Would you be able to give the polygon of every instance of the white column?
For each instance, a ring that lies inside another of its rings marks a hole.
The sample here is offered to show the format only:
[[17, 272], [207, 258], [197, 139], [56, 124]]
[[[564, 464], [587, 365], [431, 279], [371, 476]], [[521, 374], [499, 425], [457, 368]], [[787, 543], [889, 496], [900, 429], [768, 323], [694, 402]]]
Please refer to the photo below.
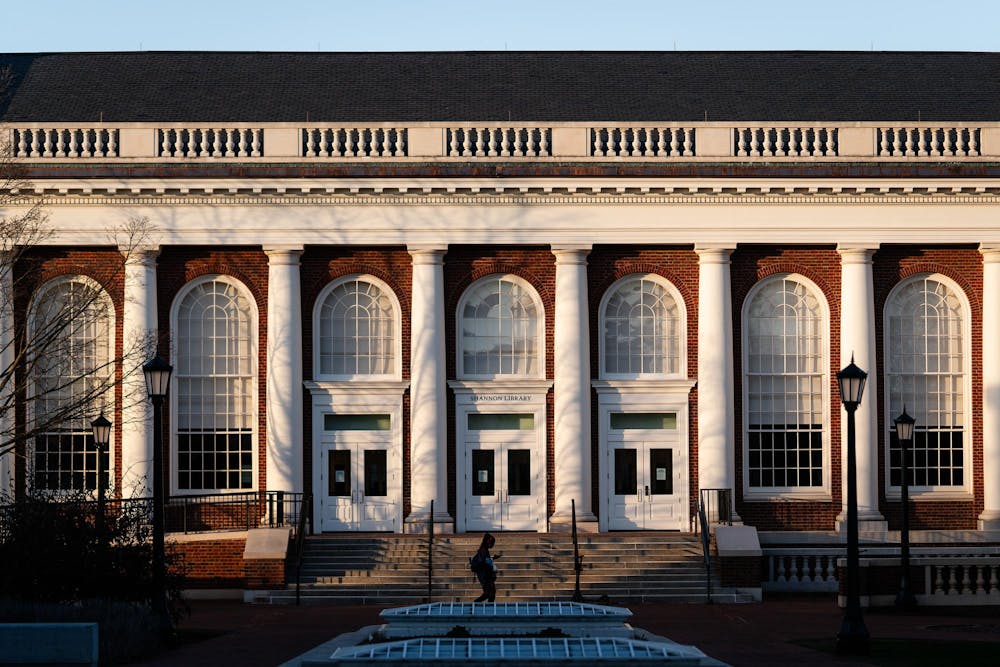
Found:
[[[0, 251], [0, 448], [10, 441], [15, 429], [13, 395], [14, 335], [12, 262], [14, 256], [11, 252]], [[14, 493], [14, 451], [0, 454], [0, 495]]]
[[550, 519], [550, 524], [570, 524], [572, 514], [572, 499], [576, 501], [577, 523], [596, 523], [598, 518], [592, 513], [590, 356], [587, 274], [587, 260], [591, 245], [552, 246], [556, 261], [554, 329], [554, 452], [555, 512]]
[[[861, 402], [855, 413], [858, 518], [861, 531], [884, 531], [888, 527], [878, 508], [878, 473], [877, 388], [878, 382], [876, 360], [874, 300], [872, 257], [878, 246], [841, 244], [836, 248], [841, 257], [842, 272], [841, 281], [840, 370], [850, 364], [852, 357], [856, 366], [869, 373]], [[841, 407], [842, 484], [846, 484], [847, 412]], [[842, 488], [843, 509], [837, 519], [838, 529], [846, 518], [846, 488]]]
[[303, 492], [303, 389], [302, 366], [302, 331], [300, 273], [301, 246], [264, 247], [268, 260], [267, 342], [266, 427], [267, 449], [266, 486], [268, 490]]
[[406, 532], [426, 532], [431, 500], [435, 501], [433, 522], [445, 524], [444, 531], [454, 531], [454, 522], [447, 510], [448, 495], [446, 381], [443, 258], [447, 247], [409, 246], [408, 250], [412, 257], [412, 269], [410, 417], [410, 514], [406, 519]]
[[123, 376], [121, 433], [122, 453], [122, 497], [146, 497], [152, 495], [153, 467], [153, 447], [152, 408], [147, 396], [141, 366], [155, 355], [158, 327], [156, 259], [159, 253], [157, 246], [121, 249], [125, 256], [124, 275], [123, 336]]
[[710, 244], [696, 244], [695, 249], [699, 259], [698, 334], [698, 489], [713, 488], [732, 489], [734, 520], [740, 520], [735, 511], [734, 391], [733, 338], [730, 257], [734, 247]]
[[979, 518], [980, 530], [1000, 530], [1000, 247], [995, 246], [989, 247], [980, 247], [983, 258], [983, 282], [982, 365], [983, 389], [983, 465], [984, 509]]

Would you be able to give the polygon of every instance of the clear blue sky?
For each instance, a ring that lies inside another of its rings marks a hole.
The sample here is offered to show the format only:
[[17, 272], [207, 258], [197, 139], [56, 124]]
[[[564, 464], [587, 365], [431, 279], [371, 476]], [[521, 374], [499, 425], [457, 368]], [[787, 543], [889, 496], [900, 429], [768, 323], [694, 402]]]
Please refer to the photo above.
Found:
[[775, 49], [1000, 51], [1000, 0], [841, 0], [833, 2], [810, 0], [497, 0], [493, 2], [445, 0], [99, 0], [8, 0], [2, 11], [5, 27], [0, 38], [0, 52], [159, 50], [281, 50], [306, 51], [457, 50], [754, 50]]

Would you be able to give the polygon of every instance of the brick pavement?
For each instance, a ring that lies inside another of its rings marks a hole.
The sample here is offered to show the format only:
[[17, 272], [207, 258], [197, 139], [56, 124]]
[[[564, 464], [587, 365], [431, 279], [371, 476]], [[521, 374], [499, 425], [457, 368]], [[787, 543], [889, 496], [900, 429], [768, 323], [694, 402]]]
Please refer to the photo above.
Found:
[[[838, 658], [789, 643], [797, 639], [835, 638], [842, 614], [831, 597], [789, 597], [770, 599], [762, 604], [730, 605], [628, 604], [634, 613], [633, 625], [684, 644], [695, 644], [707, 654], [738, 667], [758, 667], [780, 665], [863, 665], [861, 661]], [[148, 667], [179, 665], [191, 667], [228, 665], [274, 667], [341, 633], [379, 622], [380, 606], [262, 606], [223, 601], [193, 601], [191, 615], [182, 625], [187, 628], [218, 631], [218, 636], [168, 651], [138, 664]], [[996, 641], [1000, 652], [1000, 608], [950, 609], [936, 608], [904, 613], [888, 610], [866, 611], [865, 620], [873, 637], [904, 639], [909, 638]]]

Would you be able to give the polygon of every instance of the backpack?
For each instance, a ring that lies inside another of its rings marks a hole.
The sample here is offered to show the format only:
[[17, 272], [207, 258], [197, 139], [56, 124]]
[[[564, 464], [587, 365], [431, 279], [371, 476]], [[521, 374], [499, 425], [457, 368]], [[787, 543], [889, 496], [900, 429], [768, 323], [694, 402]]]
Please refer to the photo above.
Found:
[[473, 573], [477, 573], [487, 568], [486, 558], [478, 550], [477, 553], [469, 560], [470, 568]]

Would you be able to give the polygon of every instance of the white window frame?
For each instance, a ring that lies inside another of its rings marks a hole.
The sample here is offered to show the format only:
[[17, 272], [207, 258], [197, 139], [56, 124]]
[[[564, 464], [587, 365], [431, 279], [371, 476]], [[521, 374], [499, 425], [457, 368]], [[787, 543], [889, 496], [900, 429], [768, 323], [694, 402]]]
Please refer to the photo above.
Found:
[[[657, 380], [687, 377], [687, 313], [685, 301], [674, 284], [659, 275], [647, 273], [633, 273], [616, 280], [605, 292], [599, 306], [599, 319], [598, 327], [600, 379], [619, 380], [644, 379]], [[606, 331], [607, 309], [610, 299], [621, 287], [630, 282], [644, 280], [653, 282], [664, 288], [675, 301], [678, 311], [677, 323], [678, 333], [677, 349], [673, 351], [677, 358], [678, 369], [676, 373], [612, 373], [607, 371]]]
[[[340, 277], [330, 282], [317, 296], [313, 309], [313, 378], [318, 381], [384, 380], [400, 380], [402, 376], [402, 341], [401, 328], [402, 324], [401, 309], [396, 293], [383, 281], [369, 274], [356, 273]], [[393, 372], [386, 374], [325, 374], [321, 372], [321, 314], [326, 300], [333, 291], [344, 284], [355, 281], [369, 283], [383, 292], [390, 300], [393, 312], [392, 316], [393, 338], [392, 346], [393, 364]]]
[[[744, 300], [741, 313], [742, 366], [741, 373], [742, 397], [742, 447], [743, 497], [745, 501], [765, 501], [777, 498], [827, 501], [831, 499], [832, 467], [830, 424], [830, 310], [825, 294], [812, 280], [798, 273], [777, 273], [758, 281], [751, 289]], [[821, 336], [820, 346], [822, 375], [822, 410], [821, 417], [823, 426], [821, 432], [822, 454], [822, 485], [814, 487], [793, 486], [751, 487], [749, 483], [749, 419], [750, 415], [749, 386], [749, 307], [761, 291], [778, 281], [791, 281], [799, 283], [812, 292], [820, 307], [821, 322], [819, 328]]]
[[171, 346], [175, 369], [171, 377], [170, 398], [170, 478], [171, 494], [180, 496], [221, 493], [252, 492], [259, 489], [259, 400], [251, 400], [252, 412], [250, 416], [251, 432], [252, 486], [245, 489], [221, 489], [217, 488], [179, 489], [178, 476], [179, 434], [178, 430], [179, 398], [179, 376], [177, 370], [179, 332], [178, 323], [180, 304], [195, 288], [206, 283], [217, 281], [227, 283], [239, 291], [249, 304], [251, 321], [249, 325], [249, 355], [252, 367], [250, 374], [253, 382], [251, 393], [255, 398], [260, 395], [260, 373], [258, 352], [259, 324], [259, 310], [251, 291], [239, 280], [231, 276], [219, 274], [208, 274], [197, 278], [184, 285], [177, 293], [171, 306], [170, 317]]
[[[514, 378], [524, 378], [539, 379], [545, 377], [546, 344], [545, 337], [545, 309], [536, 289], [524, 279], [512, 274], [492, 274], [475, 281], [464, 291], [457, 305], [455, 323], [456, 353], [456, 371], [458, 378], [466, 380], [489, 380], [499, 378], [509, 379]], [[537, 318], [535, 335], [537, 343], [536, 357], [535, 364], [538, 372], [527, 374], [467, 374], [464, 369], [464, 337], [462, 327], [462, 313], [471, 296], [483, 283], [509, 281], [524, 289], [534, 302], [537, 314]]]
[[[117, 324], [114, 303], [107, 291], [91, 277], [78, 274], [68, 274], [51, 279], [40, 285], [32, 296], [28, 311], [28, 335], [33, 337], [35, 333], [38, 304], [42, 298], [61, 285], [73, 282], [81, 283], [98, 294], [97, 298], [105, 310], [108, 327], [107, 335], [108, 355], [104, 363], [109, 365], [109, 373], [113, 377], [116, 369], [111, 364], [115, 363], [117, 336]], [[115, 488], [115, 434], [113, 429], [108, 446], [108, 484], [105, 490], [110, 491]], [[33, 440], [28, 443], [26, 486], [33, 487], [35, 444]], [[104, 404], [103, 413], [114, 422], [115, 404], [113, 391], [106, 392], [101, 402]], [[26, 416], [29, 424], [33, 424], [35, 419], [35, 400], [28, 400], [26, 406]], [[44, 492], [56, 495], [66, 495], [79, 492], [73, 489], [49, 489]], [[35, 395], [34, 373], [28, 379], [28, 390], [30, 397]], [[88, 436], [93, 432], [87, 428], [78, 431]], [[88, 494], [96, 495], [97, 489], [83, 491]], [[100, 415], [94, 414], [91, 419], [95, 419]]]
[[[946, 486], [908, 486], [909, 497], [939, 500], [970, 500], [973, 496], [973, 480], [975, 473], [972, 442], [974, 437], [971, 419], [971, 395], [972, 391], [971, 366], [971, 307], [964, 289], [954, 280], [940, 273], [924, 272], [906, 277], [893, 287], [886, 299], [882, 312], [884, 373], [881, 379], [885, 388], [883, 392], [884, 438], [884, 483], [886, 498], [890, 500], [901, 500], [901, 486], [891, 486], [890, 451], [890, 435], [894, 428], [894, 420], [899, 414], [890, 414], [889, 367], [891, 345], [888, 334], [889, 307], [904, 288], [917, 281], [933, 280], [939, 282], [952, 291], [960, 303], [962, 311], [962, 381], [963, 399], [962, 403], [963, 461], [963, 484]], [[914, 406], [906, 406], [908, 412], [917, 420], [916, 427], [920, 429], [922, 415], [914, 414]]]

